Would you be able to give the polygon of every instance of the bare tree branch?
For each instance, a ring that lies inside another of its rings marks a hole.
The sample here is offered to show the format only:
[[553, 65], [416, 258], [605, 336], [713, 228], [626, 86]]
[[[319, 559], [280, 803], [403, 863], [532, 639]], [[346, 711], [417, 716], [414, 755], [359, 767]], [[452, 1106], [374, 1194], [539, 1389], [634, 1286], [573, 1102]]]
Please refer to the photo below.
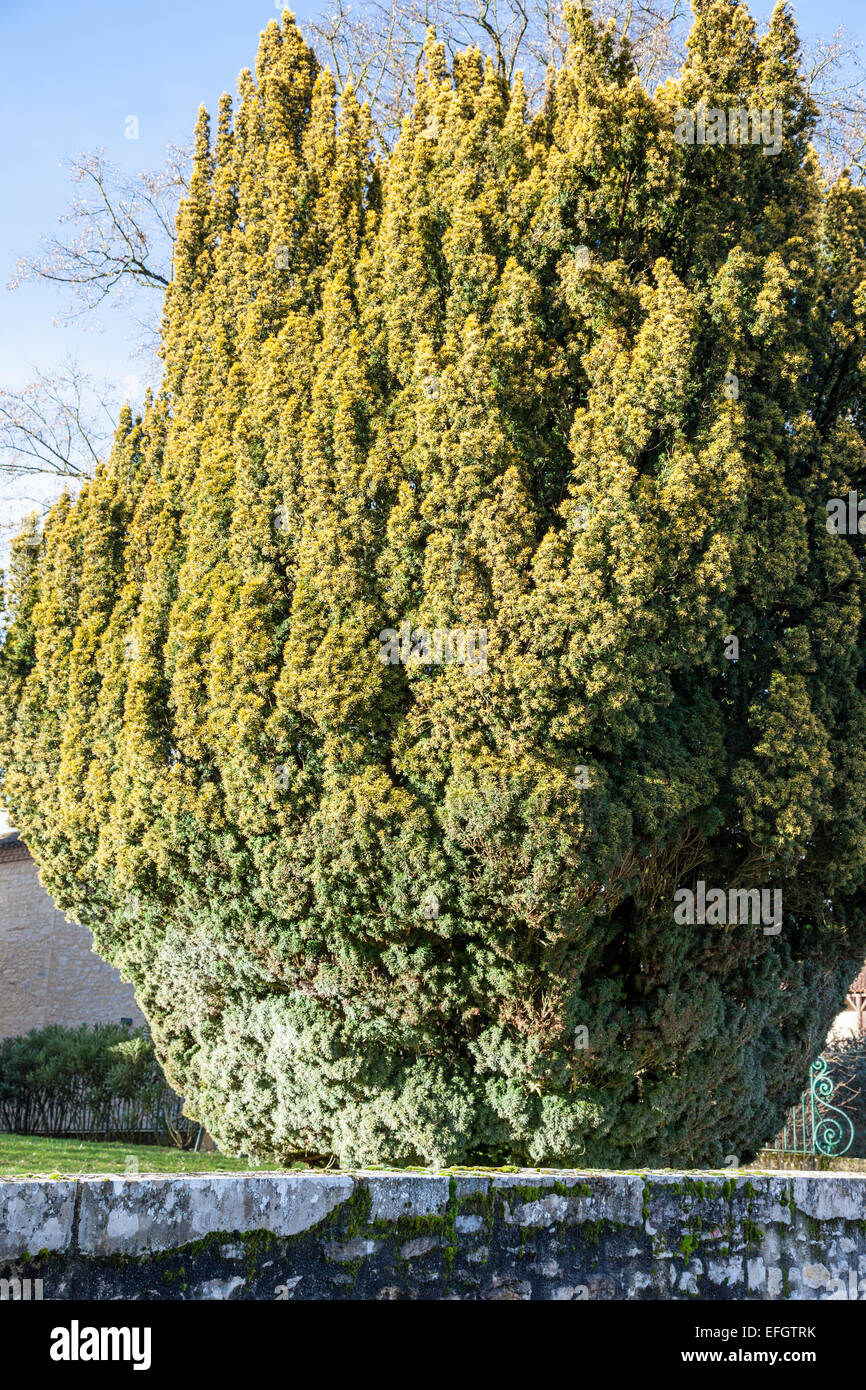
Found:
[[[503, 79], [523, 71], [531, 106], [541, 100], [550, 63], [561, 63], [567, 43], [562, 0], [327, 0], [327, 9], [304, 27], [322, 62], [331, 68], [341, 91], [351, 84], [360, 98], [370, 103], [381, 148], [389, 150], [411, 105], [424, 47], [431, 29], [450, 58], [473, 45], [490, 58]], [[74, 303], [61, 322], [95, 311], [106, 301], [126, 305], [137, 327], [141, 352], [156, 344], [161, 296], [170, 281], [177, 205], [189, 186], [190, 148], [170, 145], [164, 167], [153, 173], [125, 173], [97, 151], [70, 162], [72, 178], [83, 190], [59, 221], [68, 234], [44, 238], [41, 256], [21, 259], [9, 287], [36, 278], [71, 289]], [[57, 372], [39, 373], [22, 391], [0, 390], [0, 473], [15, 477], [38, 474], [69, 478], [88, 477], [109, 446], [115, 418], [110, 390], [99, 388], [71, 361]], [[804, 68], [807, 86], [820, 112], [816, 143], [829, 178], [847, 169], [855, 182], [866, 180], [866, 71], [859, 46], [840, 28], [832, 37], [805, 47]], [[641, 79], [652, 90], [681, 69], [691, 15], [688, 0], [591, 0], [597, 18], [613, 21], [629, 42]]]
[[[151, 353], [158, 343], [162, 294], [170, 280], [177, 206], [188, 187], [189, 149], [170, 145], [165, 164], [159, 171], [129, 174], [118, 169], [98, 151], [71, 162], [72, 179], [84, 189], [59, 220], [72, 234], [44, 238], [41, 256], [21, 259], [9, 288], [30, 280], [48, 281], [72, 289], [73, 303], [59, 321], [64, 323], [95, 312], [105, 301], [124, 306], [136, 327], [137, 353]], [[32, 381], [20, 389], [0, 388], [0, 474], [11, 480], [32, 477], [85, 479], [110, 449], [119, 403], [117, 388], [98, 384], [70, 358], [59, 369], [36, 373]], [[124, 383], [124, 394], [135, 394], [138, 382]], [[18, 512], [24, 498], [8, 498]]]
[[72, 229], [71, 235], [44, 237], [41, 257], [20, 259], [8, 288], [14, 288], [26, 280], [41, 279], [71, 287], [77, 305], [66, 313], [66, 321], [95, 309], [110, 295], [116, 303], [122, 291], [133, 286], [164, 291], [170, 280], [175, 213], [180, 199], [188, 188], [188, 151], [170, 146], [166, 164], [160, 171], [128, 174], [107, 160], [101, 150], [82, 156], [70, 163], [72, 179], [84, 189], [58, 221]]
[[70, 478], [83, 478], [91, 475], [100, 459], [106, 456], [115, 429], [116, 413], [111, 407], [111, 393], [106, 386], [101, 388], [70, 359], [58, 372], [38, 372], [33, 381], [18, 391], [0, 388], [0, 473], [14, 479], [36, 474]]
[[[326, 10], [303, 27], [321, 62], [330, 67], [341, 90], [350, 82], [361, 99], [369, 102], [381, 144], [386, 148], [393, 144], [402, 119], [411, 108], [413, 91], [429, 29], [443, 43], [448, 60], [472, 45], [491, 58], [497, 71], [509, 81], [522, 70], [531, 105], [542, 98], [548, 66], [563, 59], [567, 41], [562, 0], [357, 0], [330, 0]], [[648, 84], [657, 85], [677, 70], [684, 54], [689, 15], [688, 0], [595, 0], [594, 11], [603, 22], [612, 19], [629, 38], [641, 76]]]
[[[567, 42], [562, 0], [356, 0], [329, 0], [326, 10], [303, 27], [320, 60], [332, 69], [340, 90], [351, 83], [361, 99], [369, 102], [382, 149], [393, 146], [402, 118], [408, 113], [428, 31], [432, 29], [449, 59], [468, 46], [477, 46], [509, 80], [519, 68], [523, 73], [531, 106], [541, 100], [549, 64], [562, 62]], [[859, 46], [841, 28], [831, 39], [804, 46], [806, 83], [820, 114], [815, 143], [829, 178], [848, 168], [854, 181], [863, 181], [866, 158], [866, 74]], [[692, 17], [688, 0], [591, 0], [596, 18], [615, 22], [618, 32], [628, 39], [639, 75], [651, 91], [679, 72], [686, 54], [685, 43]]]
[[828, 178], [834, 179], [846, 168], [853, 182], [862, 183], [866, 177], [866, 65], [863, 58], [863, 44], [853, 42], [841, 26], [829, 40], [820, 39], [804, 47], [804, 68], [808, 89], [819, 110], [819, 124], [816, 136], [816, 145]]

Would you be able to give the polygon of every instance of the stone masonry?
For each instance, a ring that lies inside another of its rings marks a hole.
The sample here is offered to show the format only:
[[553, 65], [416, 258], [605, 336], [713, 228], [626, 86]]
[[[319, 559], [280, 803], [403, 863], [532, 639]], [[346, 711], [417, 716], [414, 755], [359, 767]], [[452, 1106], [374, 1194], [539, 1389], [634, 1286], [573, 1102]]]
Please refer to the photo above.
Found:
[[122, 980], [118, 972], [93, 951], [91, 935], [86, 928], [70, 922], [56, 909], [39, 880], [36, 867], [25, 846], [10, 834], [0, 839], [0, 1039], [52, 1024], [76, 1025], [85, 1023], [118, 1022], [126, 1016], [138, 1027], [145, 1021], [134, 999], [132, 988]]
[[458, 1170], [439, 1174], [417, 1171], [313, 1172], [1, 1182], [0, 1187], [0, 1298], [26, 1297], [34, 1287], [44, 1300], [554, 1300], [866, 1300], [866, 1176], [830, 1173], [699, 1173]]

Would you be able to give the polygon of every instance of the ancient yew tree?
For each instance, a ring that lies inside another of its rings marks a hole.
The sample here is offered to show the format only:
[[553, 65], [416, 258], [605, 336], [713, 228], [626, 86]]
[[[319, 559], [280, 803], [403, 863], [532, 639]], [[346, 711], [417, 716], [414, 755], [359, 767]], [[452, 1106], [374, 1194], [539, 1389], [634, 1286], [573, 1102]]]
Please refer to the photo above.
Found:
[[[257, 1155], [335, 1152], [342, 1162], [718, 1163], [771, 1137], [866, 950], [866, 699], [863, 537], [827, 530], [827, 501], [865, 488], [863, 380], [866, 320], [866, 196], [845, 177], [828, 188], [809, 142], [815, 114], [802, 89], [794, 24], [782, 5], [761, 37], [743, 5], [697, 0], [688, 61], [678, 81], [649, 94], [635, 77], [627, 49], [575, 8], [570, 52], [537, 113], [473, 51], [448, 70], [432, 37], [412, 112], [388, 158], [374, 158], [367, 114], [322, 71], [289, 17], [268, 26], [235, 104], [224, 97], [214, 133], [202, 113], [163, 324], [163, 387], [138, 420], [124, 413], [111, 456], [74, 503], [66, 498], [15, 552], [2, 666], [2, 791], [58, 905], [93, 930], [99, 950], [133, 981], [169, 1078], [224, 1147]], [[783, 927], [675, 922], [674, 894], [697, 885], [783, 892]], [[708, 109], [780, 112], [782, 146], [682, 143], [677, 112]], [[418, 632], [484, 632], [486, 660], [433, 660]], [[399, 660], [382, 660], [381, 631], [413, 633]]]

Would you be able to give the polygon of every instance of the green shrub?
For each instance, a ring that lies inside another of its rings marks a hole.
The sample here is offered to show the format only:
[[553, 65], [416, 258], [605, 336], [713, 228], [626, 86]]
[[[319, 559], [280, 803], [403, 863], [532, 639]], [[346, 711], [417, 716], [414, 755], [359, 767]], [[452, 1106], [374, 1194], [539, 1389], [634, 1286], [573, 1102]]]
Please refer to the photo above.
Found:
[[122, 1024], [86, 1025], [70, 1028], [54, 1025], [0, 1041], [0, 1129], [21, 1134], [57, 1135], [72, 1132], [108, 1132], [152, 1130], [163, 1136], [178, 1131], [180, 1102], [165, 1081], [146, 1030], [132, 1031]]

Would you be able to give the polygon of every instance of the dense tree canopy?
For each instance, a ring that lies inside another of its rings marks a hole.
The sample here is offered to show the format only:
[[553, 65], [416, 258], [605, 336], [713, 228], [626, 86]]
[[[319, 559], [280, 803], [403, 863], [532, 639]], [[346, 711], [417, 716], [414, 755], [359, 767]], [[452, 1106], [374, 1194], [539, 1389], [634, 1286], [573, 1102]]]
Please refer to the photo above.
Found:
[[[214, 137], [202, 112], [163, 323], [164, 386], [139, 419], [123, 415], [111, 457], [77, 500], [53, 508], [41, 546], [18, 545], [3, 660], [2, 791], [57, 903], [93, 930], [99, 949], [132, 979], [169, 1077], [225, 1148], [261, 1155], [326, 1150], [346, 1162], [708, 1163], [748, 1154], [775, 1132], [866, 948], [866, 703], [863, 541], [828, 531], [826, 501], [866, 486], [862, 385], [866, 342], [866, 194], [844, 178], [826, 188], [810, 140], [815, 113], [802, 87], [793, 19], [781, 5], [761, 38], [743, 4], [699, 0], [681, 77], [648, 95], [616, 37], [573, 8], [570, 51], [539, 112], [473, 51], [447, 65], [431, 36], [413, 110], [390, 157], [373, 157], [368, 114], [321, 69], [288, 14], [263, 33], [255, 73], [241, 73], [237, 105], [223, 97]], [[783, 892], [782, 929], [674, 921], [675, 892], [697, 884]], [[682, 144], [673, 136], [680, 108], [781, 111], [782, 147]], [[484, 633], [484, 660], [428, 660], [434, 630]], [[384, 661], [380, 633], [406, 626], [398, 660]]]

